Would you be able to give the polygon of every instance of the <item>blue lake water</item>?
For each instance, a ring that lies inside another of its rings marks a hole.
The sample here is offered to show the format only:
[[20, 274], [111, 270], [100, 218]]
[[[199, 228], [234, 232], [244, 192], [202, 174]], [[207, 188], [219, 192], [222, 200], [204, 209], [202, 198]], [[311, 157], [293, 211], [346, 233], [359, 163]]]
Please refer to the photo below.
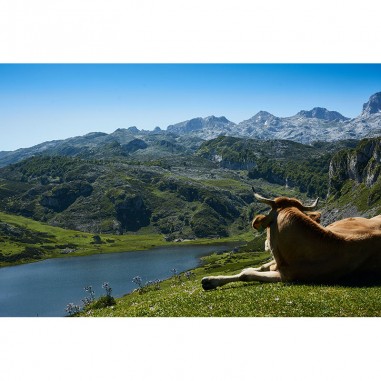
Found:
[[130, 252], [101, 254], [83, 257], [56, 258], [34, 263], [0, 269], [0, 317], [60, 317], [66, 315], [65, 309], [68, 303], [73, 303], [82, 306], [82, 299], [87, 296], [84, 287], [91, 285], [95, 291], [95, 298], [104, 295], [106, 291], [101, 288], [104, 281], [110, 283], [113, 297], [120, 297], [138, 287], [132, 280], [135, 276], [141, 276], [144, 285], [147, 281], [158, 279], [162, 280], [172, 276], [172, 269], [182, 272], [197, 267], [200, 262], [200, 257], [216, 251], [222, 251], [234, 247], [235, 243], [219, 245], [196, 245], [156, 248], [151, 250]]

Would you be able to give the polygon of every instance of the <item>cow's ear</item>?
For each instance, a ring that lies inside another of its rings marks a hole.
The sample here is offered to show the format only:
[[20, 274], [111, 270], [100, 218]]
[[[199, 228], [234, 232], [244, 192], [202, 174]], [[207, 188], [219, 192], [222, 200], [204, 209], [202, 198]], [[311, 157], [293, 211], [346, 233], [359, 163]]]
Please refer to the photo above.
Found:
[[313, 220], [318, 223], [320, 223], [321, 219], [321, 212], [305, 212], [306, 215]]
[[269, 226], [271, 222], [269, 216], [262, 215], [258, 215], [253, 219], [252, 226], [255, 230], [262, 231]]

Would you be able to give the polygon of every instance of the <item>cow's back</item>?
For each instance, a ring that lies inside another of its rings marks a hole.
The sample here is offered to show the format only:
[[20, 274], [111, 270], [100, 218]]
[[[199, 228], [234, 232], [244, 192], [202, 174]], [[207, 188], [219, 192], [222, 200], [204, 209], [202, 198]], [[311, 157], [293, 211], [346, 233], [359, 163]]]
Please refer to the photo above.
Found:
[[362, 235], [366, 234], [381, 233], [381, 215], [369, 219], [361, 217], [353, 217], [344, 219], [333, 223], [327, 226], [326, 229], [335, 233], [346, 235]]
[[273, 254], [277, 261], [279, 270], [283, 280], [292, 281], [335, 282], [347, 277], [365, 276], [367, 273], [381, 277], [381, 231], [378, 227], [381, 221], [379, 218], [372, 220], [358, 218], [342, 220], [325, 228], [306, 218], [297, 211], [293, 210], [280, 212], [276, 229], [271, 229], [276, 242], [272, 239], [274, 248]]

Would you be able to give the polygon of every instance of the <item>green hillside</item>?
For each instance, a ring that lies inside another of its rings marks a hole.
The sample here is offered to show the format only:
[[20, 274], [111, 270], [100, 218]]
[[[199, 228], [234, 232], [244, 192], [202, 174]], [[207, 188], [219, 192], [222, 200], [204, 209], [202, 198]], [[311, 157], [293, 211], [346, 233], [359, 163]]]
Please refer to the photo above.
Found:
[[227, 170], [206, 159], [196, 156], [170, 158], [151, 161], [139, 162], [124, 160], [91, 160], [67, 157], [37, 156], [0, 169], [0, 208], [5, 212], [34, 219], [54, 226], [96, 234], [115, 234], [120, 235], [128, 233], [151, 234], [162, 234], [168, 241], [189, 239], [229, 237], [249, 230], [249, 224], [254, 212], [260, 211], [263, 206], [253, 204], [252, 186], [265, 193], [299, 195], [299, 191], [278, 185], [271, 185], [266, 181], [259, 179], [250, 179], [245, 171]]
[[319, 142], [312, 145], [307, 145], [285, 140], [273, 140], [265, 141], [227, 137], [220, 137], [202, 144], [197, 153], [201, 156], [218, 162], [221, 167], [232, 169], [246, 169], [250, 179], [263, 179], [271, 183], [295, 188], [311, 197], [325, 198], [328, 190], [329, 174], [329, 165], [333, 155], [340, 149], [353, 148], [358, 142], [354, 140], [347, 140], [333, 143]]

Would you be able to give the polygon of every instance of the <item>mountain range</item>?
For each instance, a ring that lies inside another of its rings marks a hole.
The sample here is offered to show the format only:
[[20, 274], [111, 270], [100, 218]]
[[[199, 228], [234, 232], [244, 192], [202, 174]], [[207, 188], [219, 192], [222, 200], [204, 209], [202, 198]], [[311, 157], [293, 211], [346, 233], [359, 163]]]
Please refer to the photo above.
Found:
[[284, 139], [306, 144], [310, 144], [317, 141], [332, 141], [348, 139], [359, 139], [381, 135], [381, 91], [371, 96], [371, 97], [363, 106], [361, 114], [355, 118], [350, 119], [335, 111], [331, 111], [321, 107], [316, 107], [309, 111], [303, 110], [291, 117], [277, 117], [265, 111], [260, 111], [249, 119], [236, 124], [223, 117], [196, 118], [191, 120], [168, 126], [167, 131], [179, 134], [185, 134], [198, 137], [205, 140], [213, 139], [220, 135], [268, 140], [277, 139]]
[[236, 124], [224, 117], [211, 116], [204, 118], [199, 117], [168, 126], [165, 131], [157, 127], [152, 131], [140, 130], [136, 127], [121, 128], [109, 134], [100, 132], [95, 132], [82, 136], [61, 140], [50, 141], [28, 148], [23, 148], [13, 151], [0, 151], [0, 167], [17, 162], [23, 159], [41, 154], [80, 157], [103, 158], [119, 156], [126, 156], [138, 159], [142, 158], [151, 159], [176, 154], [185, 154], [195, 152], [203, 142], [221, 136], [226, 136], [264, 140], [288, 140], [309, 145], [319, 141], [331, 142], [341, 140], [353, 139], [357, 140], [381, 135], [381, 91], [372, 95], [364, 105], [361, 114], [354, 118], [348, 118], [336, 111], [331, 111], [321, 107], [316, 107], [311, 110], [303, 110], [291, 117], [277, 117], [265, 111], [260, 111], [251, 118]]

